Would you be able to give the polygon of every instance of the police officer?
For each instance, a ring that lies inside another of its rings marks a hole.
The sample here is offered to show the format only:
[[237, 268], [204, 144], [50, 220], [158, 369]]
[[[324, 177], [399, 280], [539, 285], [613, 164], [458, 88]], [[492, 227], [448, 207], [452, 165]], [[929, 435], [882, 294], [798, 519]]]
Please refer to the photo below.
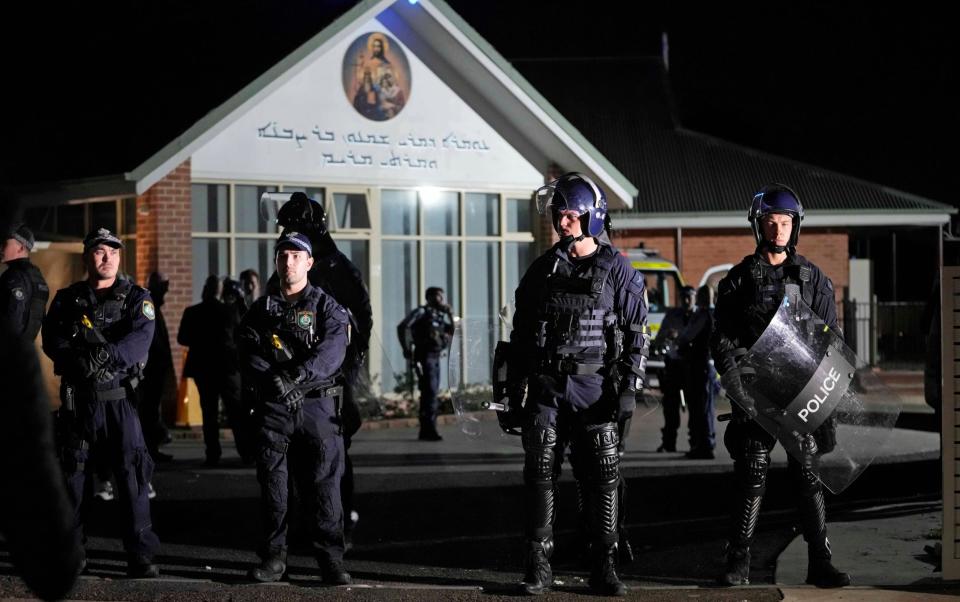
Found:
[[653, 346], [666, 350], [664, 357], [665, 367], [661, 380], [662, 406], [665, 426], [661, 429], [662, 441], [656, 452], [676, 452], [677, 433], [680, 426], [680, 415], [684, 397], [685, 363], [676, 348], [676, 342], [682, 332], [690, 322], [694, 312], [696, 291], [693, 287], [683, 286], [679, 293], [680, 306], [667, 310]]
[[398, 336], [403, 350], [404, 357], [413, 362], [420, 393], [419, 421], [420, 425], [418, 439], [426, 441], [439, 441], [443, 438], [437, 431], [436, 420], [439, 409], [440, 365], [440, 357], [443, 351], [449, 347], [454, 331], [454, 326], [451, 309], [445, 302], [443, 289], [438, 287], [427, 287], [425, 294], [426, 304], [415, 308], [397, 327]]
[[704, 284], [696, 292], [696, 311], [690, 316], [687, 324], [674, 342], [674, 351], [679, 358], [682, 372], [682, 380], [681, 384], [688, 412], [689, 451], [684, 455], [688, 459], [714, 459], [715, 435], [714, 429], [713, 382], [715, 378], [710, 361], [710, 339], [712, 334], [713, 322], [711, 303], [711, 288]]
[[[314, 264], [308, 275], [311, 284], [329, 293], [333, 299], [347, 310], [351, 321], [350, 340], [342, 370], [343, 397], [342, 412], [345, 448], [349, 450], [352, 437], [360, 428], [362, 421], [355, 394], [355, 388], [367, 354], [373, 326], [373, 316], [368, 289], [359, 270], [337, 247], [328, 230], [326, 215], [322, 205], [301, 192], [294, 192], [278, 212], [277, 222], [285, 230], [301, 232], [309, 238], [314, 251]], [[350, 537], [359, 517], [353, 502], [354, 482], [352, 462], [348, 452], [345, 458], [345, 468], [340, 490], [346, 523], [346, 535]], [[268, 292], [276, 291], [277, 277], [275, 273], [267, 284]]]
[[[752, 420], [758, 413], [754, 401], [744, 386], [736, 357], [755, 343], [775, 314], [786, 292], [797, 289], [805, 302], [829, 327], [838, 331], [834, 292], [831, 281], [818, 267], [795, 251], [804, 214], [798, 195], [784, 184], [771, 184], [761, 189], [754, 197], [747, 216], [757, 244], [755, 254], [746, 257], [719, 282], [715, 314], [716, 326], [711, 344], [713, 356], [725, 390], [733, 402], [734, 419], [725, 432], [724, 443], [733, 459], [739, 497], [734, 512], [732, 530], [728, 544], [726, 570], [719, 578], [724, 585], [749, 584], [750, 554], [770, 462], [770, 452], [777, 440]], [[833, 423], [829, 421], [814, 434], [815, 442], [811, 442], [809, 463], [788, 457], [788, 471], [798, 487], [802, 532], [808, 544], [808, 565], [807, 582], [821, 587], [840, 587], [850, 584], [850, 577], [832, 566], [830, 545], [827, 539], [824, 497], [820, 481], [808, 465], [814, 463], [818, 443], [822, 452], [828, 450]]]
[[83, 242], [88, 278], [58, 291], [43, 322], [42, 334], [43, 350], [53, 360], [55, 373], [61, 376], [61, 405], [55, 418], [63, 472], [75, 512], [75, 536], [78, 543], [82, 541], [81, 507], [85, 489], [91, 483], [93, 462], [88, 461], [93, 444], [104, 451], [116, 478], [120, 502], [124, 507], [124, 545], [127, 555], [127, 574], [133, 577], [157, 577], [159, 570], [152, 560], [160, 545], [152, 529], [148, 491], [154, 465], [146, 446], [133, 399], [155, 330], [155, 307], [148, 291], [118, 276], [122, 242], [107, 229], [101, 228], [88, 234]]
[[309, 283], [307, 273], [314, 263], [309, 237], [289, 230], [279, 237], [276, 247], [276, 263], [281, 289], [258, 299], [243, 318], [238, 335], [242, 367], [258, 392], [256, 414], [258, 454], [257, 469], [266, 536], [258, 551], [262, 563], [250, 570], [250, 578], [264, 583], [280, 579], [286, 573], [289, 479], [296, 483], [310, 529], [310, 535], [324, 583], [335, 585], [350, 584], [350, 576], [343, 568], [344, 539], [339, 487], [344, 467], [344, 451], [339, 407], [342, 388], [337, 381], [347, 346], [348, 314], [329, 294]]
[[34, 235], [30, 229], [22, 224], [11, 229], [7, 234], [2, 250], [2, 261], [7, 264], [7, 269], [0, 277], [0, 316], [8, 320], [13, 332], [31, 341], [35, 339], [40, 330], [49, 294], [48, 286], [39, 269], [30, 262], [29, 255], [35, 244]]
[[590, 543], [590, 588], [598, 594], [624, 596], [626, 590], [616, 573], [619, 504], [617, 488], [620, 479], [618, 421], [632, 415], [643, 380], [649, 345], [643, 277], [609, 243], [604, 231], [609, 225], [605, 195], [589, 177], [570, 172], [537, 191], [539, 213], [549, 210], [560, 241], [530, 266], [515, 292], [516, 308], [507, 359], [509, 410], [498, 415], [505, 430], [521, 426], [525, 453], [524, 478], [526, 493], [526, 570], [521, 589], [528, 594], [541, 594], [553, 582], [549, 560], [553, 547], [554, 499], [565, 447], [570, 444], [573, 473], [583, 491]]

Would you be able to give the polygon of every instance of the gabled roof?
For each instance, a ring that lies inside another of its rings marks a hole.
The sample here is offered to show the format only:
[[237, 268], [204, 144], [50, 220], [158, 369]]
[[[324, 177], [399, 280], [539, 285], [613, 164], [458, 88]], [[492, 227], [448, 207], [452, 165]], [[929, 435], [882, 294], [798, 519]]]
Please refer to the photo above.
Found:
[[[129, 193], [142, 193], [231, 123], [344, 36], [350, 35], [350, 25], [376, 17], [383, 23], [433, 71], [441, 77], [484, 119], [532, 164], [545, 170], [552, 161], [569, 169], [588, 173], [604, 184], [612, 207], [629, 207], [637, 193], [636, 187], [621, 173], [491, 46], [442, 0], [422, 0], [414, 4], [404, 0], [363, 0], [223, 102], [195, 121], [178, 136], [136, 163], [127, 166], [122, 178], [106, 178], [111, 193], [126, 188]], [[84, 182], [76, 182], [47, 192], [53, 195], [49, 200], [60, 197]], [[134, 129], [125, 127], [112, 133], [118, 136], [129, 136]]]
[[[634, 210], [616, 215], [617, 227], [744, 227], [746, 208], [754, 192], [766, 183], [780, 181], [796, 189], [808, 213], [806, 225], [915, 225], [945, 223], [957, 210], [951, 206], [887, 187], [748, 148], [680, 127], [667, 78], [660, 58], [640, 57], [634, 58], [538, 60], [517, 61], [518, 70], [536, 87], [639, 188]], [[571, 85], [569, 74], [576, 74], [576, 85]]]

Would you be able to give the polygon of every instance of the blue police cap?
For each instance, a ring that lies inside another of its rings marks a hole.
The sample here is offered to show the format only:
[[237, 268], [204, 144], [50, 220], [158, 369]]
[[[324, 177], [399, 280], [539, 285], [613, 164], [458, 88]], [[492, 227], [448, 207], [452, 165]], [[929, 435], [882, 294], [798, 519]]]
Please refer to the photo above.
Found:
[[298, 250], [307, 252], [312, 257], [312, 245], [308, 236], [299, 232], [291, 231], [284, 231], [277, 241], [275, 249], [277, 253], [285, 246], [292, 247]]
[[121, 240], [109, 230], [106, 228], [100, 228], [90, 232], [84, 239], [83, 244], [85, 252], [100, 244], [104, 244], [116, 248], [123, 248], [124, 246]]

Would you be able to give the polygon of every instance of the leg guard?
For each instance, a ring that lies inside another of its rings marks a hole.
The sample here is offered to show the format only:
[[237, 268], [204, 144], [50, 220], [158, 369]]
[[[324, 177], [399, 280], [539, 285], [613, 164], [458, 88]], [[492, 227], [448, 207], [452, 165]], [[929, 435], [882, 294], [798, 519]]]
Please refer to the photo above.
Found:
[[579, 435], [575, 451], [581, 471], [581, 477], [585, 477], [588, 523], [591, 540], [591, 573], [589, 584], [594, 591], [606, 595], [624, 595], [626, 590], [616, 574], [616, 567], [619, 532], [619, 503], [618, 486], [620, 482], [620, 457], [618, 452], [619, 438], [617, 426], [614, 422], [587, 426], [585, 432]]
[[766, 477], [770, 462], [769, 450], [762, 441], [747, 438], [734, 458], [734, 465], [740, 496], [735, 506], [731, 535], [727, 545], [727, 562], [724, 574], [718, 580], [725, 585], [743, 585], [749, 583], [750, 554], [749, 550], [754, 537], [763, 496], [765, 492]]
[[557, 444], [557, 429], [553, 426], [542, 426], [534, 425], [523, 433], [523, 444], [525, 452], [524, 478], [526, 494], [526, 534], [529, 539], [540, 541], [552, 540], [552, 528], [555, 518], [555, 504], [554, 487], [557, 474], [556, 448]]
[[821, 587], [841, 587], [851, 584], [849, 575], [836, 569], [831, 563], [832, 553], [826, 530], [825, 501], [821, 485], [815, 474], [807, 468], [797, 463], [796, 467], [799, 474], [801, 491], [800, 503], [801, 527], [804, 539], [808, 545], [808, 572], [806, 582]]

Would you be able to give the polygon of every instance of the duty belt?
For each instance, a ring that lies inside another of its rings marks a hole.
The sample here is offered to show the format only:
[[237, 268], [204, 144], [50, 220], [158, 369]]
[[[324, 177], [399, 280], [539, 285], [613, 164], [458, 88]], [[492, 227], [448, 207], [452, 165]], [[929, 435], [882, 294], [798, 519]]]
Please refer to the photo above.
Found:
[[597, 374], [601, 372], [606, 364], [598, 363], [584, 363], [572, 358], [558, 358], [551, 360], [546, 360], [541, 365], [541, 372], [545, 373], [571, 375], [580, 375]]

